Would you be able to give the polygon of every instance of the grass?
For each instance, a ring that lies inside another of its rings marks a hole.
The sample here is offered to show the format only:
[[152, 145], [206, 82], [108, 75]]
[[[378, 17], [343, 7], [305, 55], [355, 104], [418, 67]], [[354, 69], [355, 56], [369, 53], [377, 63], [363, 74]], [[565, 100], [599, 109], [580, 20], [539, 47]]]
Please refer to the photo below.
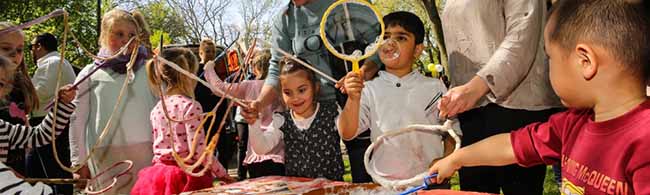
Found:
[[[554, 174], [551, 166], [547, 166], [546, 175], [544, 185], [544, 195], [559, 195], [558, 185], [555, 183], [554, 178]], [[344, 159], [345, 173], [343, 177], [345, 182], [351, 182], [352, 180], [349, 160], [346, 155], [344, 155]], [[453, 190], [460, 190], [460, 188], [458, 175], [457, 173], [451, 178], [450, 183], [451, 185]]]

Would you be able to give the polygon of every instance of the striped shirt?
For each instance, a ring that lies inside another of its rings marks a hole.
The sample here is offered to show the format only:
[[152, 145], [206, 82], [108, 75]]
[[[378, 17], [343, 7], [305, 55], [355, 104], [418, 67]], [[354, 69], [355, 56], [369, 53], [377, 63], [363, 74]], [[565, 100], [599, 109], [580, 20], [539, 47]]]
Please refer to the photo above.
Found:
[[30, 195], [37, 195], [53, 194], [52, 189], [48, 186], [40, 182], [34, 185], [33, 186], [21, 179], [15, 176], [15, 174], [4, 164], [0, 162], [0, 194], [8, 194], [23, 195], [21, 194]]
[[[29, 127], [21, 125], [15, 125], [0, 119], [0, 162], [6, 162], [9, 150], [30, 147], [28, 148], [39, 147], [51, 143], [53, 138], [51, 137], [53, 122], [53, 112], [51, 111], [39, 125], [35, 127]], [[69, 120], [71, 114], [75, 108], [73, 104], [60, 104], [57, 114], [56, 125], [56, 135], [59, 135], [63, 131]]]

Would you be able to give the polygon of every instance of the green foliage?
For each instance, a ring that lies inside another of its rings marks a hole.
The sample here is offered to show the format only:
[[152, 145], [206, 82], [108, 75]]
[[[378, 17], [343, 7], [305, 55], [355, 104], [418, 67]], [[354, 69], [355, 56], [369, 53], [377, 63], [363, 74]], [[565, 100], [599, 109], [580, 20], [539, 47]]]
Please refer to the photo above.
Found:
[[166, 45], [167, 45], [172, 43], [172, 40], [170, 38], [169, 33], [167, 33], [161, 30], [153, 30], [152, 36], [150, 38], [150, 42], [151, 42], [153, 47], [155, 48], [158, 47], [158, 43], [159, 45], [161, 34], [163, 38], [163, 44]]
[[[99, 34], [97, 31], [97, 24], [96, 1], [88, 1], [46, 0], [18, 0], [14, 1], [0, 1], [0, 6], [3, 10], [0, 14], [0, 21], [10, 21], [16, 24], [27, 22], [39, 17], [45, 15], [58, 8], [63, 8], [69, 12], [69, 22], [71, 33], [75, 34], [81, 43], [83, 45], [92, 52], [97, 52], [97, 38]], [[64, 28], [63, 17], [56, 17], [43, 23], [24, 30], [25, 34], [25, 45], [27, 46], [35, 36], [41, 33], [49, 32], [55, 35], [59, 40], [59, 45], [61, 45]], [[70, 36], [68, 36], [65, 58], [74, 66], [81, 67], [92, 62], [92, 59], [80, 53], [74, 45]], [[35, 70], [35, 63], [29, 50], [25, 47], [25, 62], [32, 71]]]
[[439, 58], [440, 53], [437, 46], [434, 44], [435, 36], [431, 29], [432, 23], [426, 10], [421, 1], [422, 0], [403, 0], [399, 1], [391, 0], [375, 0], [373, 3], [379, 10], [384, 15], [397, 11], [408, 11], [417, 15], [423, 21], [425, 28], [425, 38], [424, 42], [425, 48], [422, 54], [419, 59], [415, 63], [413, 68], [416, 70], [426, 70], [426, 65], [430, 63], [436, 64], [440, 62]]
[[[170, 8], [168, 4], [162, 1], [151, 1], [138, 7], [139, 11], [143, 14], [154, 35], [158, 31], [162, 32], [163, 30], [168, 37], [165, 37], [165, 41], [169, 40], [169, 42], [165, 42], [165, 44], [169, 44], [179, 42], [185, 38], [189, 33], [182, 18], [178, 12], [174, 9]], [[156, 40], [159, 39], [160, 34], [158, 34]], [[157, 42], [153, 42], [153, 38], [151, 43], [159, 43]]]

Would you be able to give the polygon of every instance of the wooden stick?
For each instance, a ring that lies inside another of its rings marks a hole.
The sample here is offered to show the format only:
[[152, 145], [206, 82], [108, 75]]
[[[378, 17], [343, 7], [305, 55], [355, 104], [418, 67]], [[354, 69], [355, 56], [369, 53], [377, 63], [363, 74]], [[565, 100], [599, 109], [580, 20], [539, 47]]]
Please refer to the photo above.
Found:
[[29, 183], [32, 184], [36, 184], [34, 183], [41, 182], [47, 184], [83, 184], [87, 183], [88, 179], [78, 179], [60, 178], [25, 178], [24, 180]]
[[258, 39], [262, 42], [267, 45], [271, 45], [273, 49], [275, 49], [281, 53], [285, 56], [290, 58], [304, 66], [312, 70], [321, 76], [330, 81], [334, 83], [336, 83], [339, 81], [321, 71], [314, 66], [307, 63], [303, 61], [284, 50], [278, 47], [273, 45], [267, 41], [260, 39]]

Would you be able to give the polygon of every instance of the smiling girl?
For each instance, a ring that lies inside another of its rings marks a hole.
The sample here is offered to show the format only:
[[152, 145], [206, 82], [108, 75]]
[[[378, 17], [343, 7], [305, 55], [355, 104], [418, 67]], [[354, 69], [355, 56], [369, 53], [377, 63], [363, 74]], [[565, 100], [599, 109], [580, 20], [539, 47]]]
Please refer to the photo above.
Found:
[[340, 139], [335, 123], [338, 107], [335, 101], [319, 101], [315, 99], [321, 88], [314, 72], [285, 56], [280, 62], [280, 84], [282, 97], [289, 110], [284, 112], [274, 114], [272, 123], [265, 132], [261, 130], [260, 123], [253, 120], [247, 121], [254, 125], [250, 129], [249, 141], [252, 148], [257, 154], [266, 154], [281, 142], [285, 144], [285, 170], [287, 176], [292, 176], [316, 178], [322, 177], [332, 180], [342, 180], [344, 170], [340, 146]]

